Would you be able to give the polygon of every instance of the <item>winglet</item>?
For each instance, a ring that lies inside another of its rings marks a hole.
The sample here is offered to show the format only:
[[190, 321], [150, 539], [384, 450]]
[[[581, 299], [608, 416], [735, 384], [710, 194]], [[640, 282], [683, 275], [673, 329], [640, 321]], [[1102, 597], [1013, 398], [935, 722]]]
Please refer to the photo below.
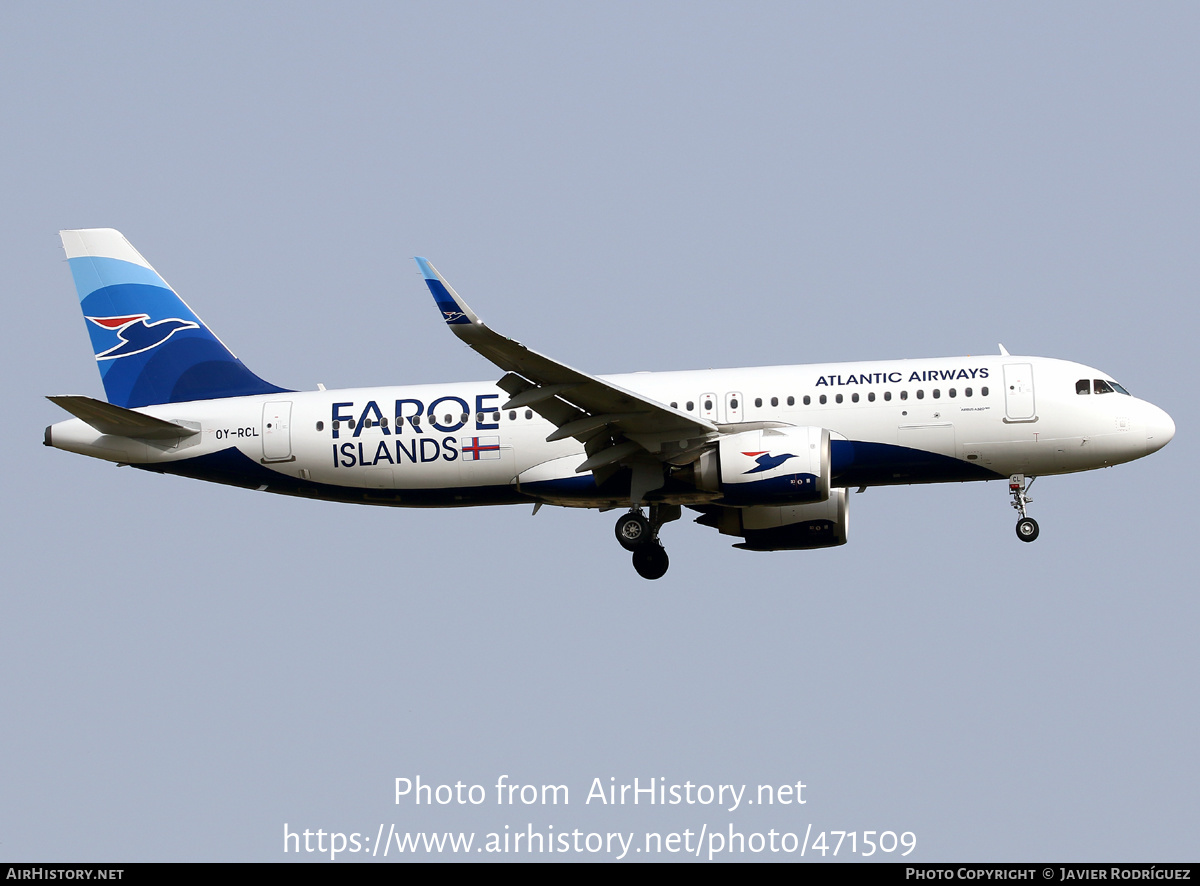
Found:
[[451, 326], [462, 325], [483, 326], [478, 317], [445, 280], [435, 268], [424, 257], [416, 257], [415, 259], [436, 302], [447, 324]]

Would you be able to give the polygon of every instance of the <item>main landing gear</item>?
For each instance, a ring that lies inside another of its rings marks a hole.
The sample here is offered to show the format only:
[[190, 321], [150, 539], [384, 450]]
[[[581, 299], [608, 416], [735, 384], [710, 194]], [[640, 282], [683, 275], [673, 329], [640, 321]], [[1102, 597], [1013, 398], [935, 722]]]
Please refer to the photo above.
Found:
[[645, 579], [654, 580], [664, 576], [669, 566], [669, 558], [658, 537], [658, 532], [662, 524], [680, 518], [679, 506], [651, 505], [649, 520], [637, 506], [618, 519], [615, 528], [616, 539], [626, 550], [631, 552], [633, 565], [638, 574]]
[[1027, 483], [1024, 474], [1014, 474], [1009, 479], [1009, 489], [1013, 499], [1011, 506], [1018, 511], [1020, 517], [1016, 525], [1016, 533], [1019, 539], [1025, 542], [1032, 542], [1039, 536], [1039, 527], [1036, 521], [1027, 515], [1026, 506], [1034, 501], [1026, 494], [1036, 478], [1030, 478]]
[[634, 552], [653, 535], [649, 522], [643, 515], [640, 509], [634, 509], [619, 518], [614, 529], [618, 541], [627, 551]]

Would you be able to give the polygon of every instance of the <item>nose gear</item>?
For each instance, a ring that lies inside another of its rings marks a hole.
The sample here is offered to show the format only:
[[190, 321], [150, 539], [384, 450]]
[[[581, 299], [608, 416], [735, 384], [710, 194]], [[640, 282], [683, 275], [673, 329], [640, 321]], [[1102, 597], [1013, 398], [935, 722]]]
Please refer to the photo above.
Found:
[[1038, 536], [1040, 531], [1037, 522], [1028, 516], [1026, 508], [1033, 500], [1027, 494], [1037, 477], [1026, 479], [1024, 474], [1014, 474], [1009, 479], [1009, 490], [1013, 500], [1010, 505], [1019, 512], [1020, 517], [1016, 525], [1016, 533], [1019, 539], [1025, 542], [1033, 542]]

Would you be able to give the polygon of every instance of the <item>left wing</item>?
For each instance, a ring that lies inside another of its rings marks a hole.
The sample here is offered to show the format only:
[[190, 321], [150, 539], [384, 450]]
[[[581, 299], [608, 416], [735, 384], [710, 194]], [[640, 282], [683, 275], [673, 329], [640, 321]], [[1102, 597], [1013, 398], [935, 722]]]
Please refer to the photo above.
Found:
[[502, 409], [531, 408], [558, 428], [547, 437], [548, 442], [572, 437], [584, 443], [586, 458], [576, 469], [576, 473], [595, 472], [599, 481], [619, 467], [644, 465], [685, 464], [695, 460], [721, 432], [718, 425], [565, 365], [488, 328], [425, 258], [415, 258], [448, 326], [464, 342], [507, 373], [496, 384], [511, 396]]

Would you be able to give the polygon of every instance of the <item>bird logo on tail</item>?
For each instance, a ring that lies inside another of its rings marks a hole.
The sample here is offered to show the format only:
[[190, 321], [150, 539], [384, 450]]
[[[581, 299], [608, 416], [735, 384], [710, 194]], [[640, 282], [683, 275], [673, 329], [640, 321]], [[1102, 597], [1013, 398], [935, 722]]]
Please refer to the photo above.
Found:
[[129, 356], [147, 351], [164, 343], [176, 332], [181, 330], [200, 328], [196, 322], [177, 318], [170, 318], [148, 323], [149, 314], [142, 314], [102, 317], [86, 317], [87, 320], [101, 327], [115, 332], [121, 343], [96, 354], [96, 360], [106, 360]]

